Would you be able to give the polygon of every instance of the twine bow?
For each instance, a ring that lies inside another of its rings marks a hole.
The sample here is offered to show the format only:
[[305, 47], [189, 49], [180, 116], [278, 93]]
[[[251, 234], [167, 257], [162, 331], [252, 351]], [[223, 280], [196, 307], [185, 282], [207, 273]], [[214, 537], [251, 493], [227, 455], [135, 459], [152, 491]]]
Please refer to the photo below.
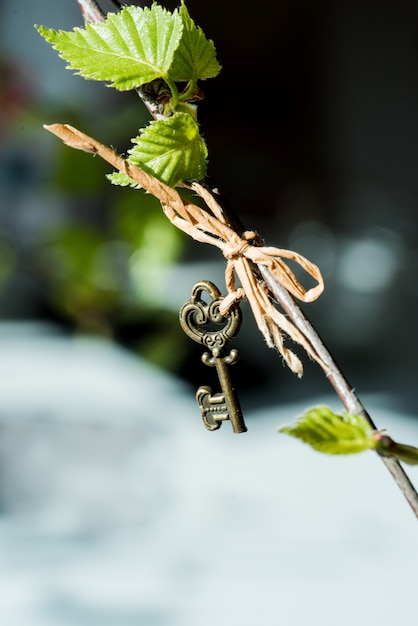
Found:
[[[216, 246], [220, 249], [227, 260], [225, 275], [225, 281], [228, 294], [222, 304], [220, 311], [224, 313], [238, 300], [247, 298], [257, 324], [269, 347], [276, 347], [291, 370], [299, 376], [303, 375], [303, 367], [299, 358], [284, 345], [282, 331], [286, 332], [295, 342], [303, 346], [310, 356], [317, 361], [321, 359], [302, 333], [281, 313], [275, 308], [263, 283], [259, 281], [252, 265], [265, 265], [271, 272], [276, 280], [294, 296], [304, 302], [312, 302], [320, 296], [324, 288], [322, 275], [318, 267], [294, 251], [261, 245], [263, 240], [254, 231], [245, 231], [241, 236], [227, 224], [222, 210], [215, 198], [207, 189], [198, 183], [194, 183], [190, 186], [205, 202], [211, 213], [193, 204], [184, 202], [182, 207], [174, 207], [170, 204], [163, 204], [164, 213], [173, 224], [198, 241]], [[290, 259], [304, 269], [318, 283], [307, 291], [293, 272], [283, 259]], [[235, 276], [239, 278], [240, 286], [236, 288]]]
[[[60, 138], [71, 147], [98, 154], [117, 169], [126, 174], [147, 191], [159, 199], [165, 214], [172, 224], [199, 242], [211, 244], [219, 248], [227, 260], [225, 279], [228, 294], [222, 303], [221, 313], [225, 313], [238, 300], [247, 298], [259, 329], [262, 333], [269, 347], [276, 347], [291, 370], [299, 376], [303, 374], [303, 367], [299, 358], [284, 345], [282, 331], [303, 347], [312, 358], [319, 362], [321, 359], [301, 331], [276, 309], [264, 285], [257, 277], [254, 265], [263, 265], [267, 267], [278, 282], [295, 297], [304, 302], [312, 302], [320, 296], [324, 288], [323, 278], [318, 267], [299, 254], [292, 251], [263, 245], [261, 238], [254, 231], [247, 231], [240, 235], [227, 223], [223, 212], [215, 197], [205, 187], [195, 182], [190, 185], [191, 189], [203, 199], [209, 211], [183, 199], [178, 192], [144, 171], [128, 162], [111, 149], [69, 125], [55, 124], [45, 128]], [[306, 291], [284, 259], [294, 261], [316, 281], [316, 285]], [[241, 286], [236, 287], [236, 276], [239, 280]]]

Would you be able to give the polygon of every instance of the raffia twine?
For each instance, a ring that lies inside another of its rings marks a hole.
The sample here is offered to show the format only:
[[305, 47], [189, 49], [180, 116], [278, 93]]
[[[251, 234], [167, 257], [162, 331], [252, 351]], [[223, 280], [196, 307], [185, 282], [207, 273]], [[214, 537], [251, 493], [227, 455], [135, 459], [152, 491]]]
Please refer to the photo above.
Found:
[[[71, 147], [99, 155], [117, 169], [127, 175], [160, 201], [165, 214], [172, 224], [199, 242], [206, 243], [219, 247], [227, 261], [225, 276], [226, 287], [228, 294], [222, 303], [221, 313], [225, 313], [238, 300], [247, 298], [258, 327], [265, 339], [268, 346], [277, 348], [289, 368], [300, 377], [303, 373], [303, 366], [297, 355], [284, 345], [283, 331], [295, 342], [301, 345], [312, 358], [321, 364], [321, 359], [304, 335], [288, 318], [276, 309], [263, 283], [258, 279], [253, 266], [262, 264], [267, 267], [278, 282], [292, 295], [303, 302], [312, 302], [320, 296], [325, 286], [319, 268], [304, 257], [293, 251], [263, 245], [261, 238], [254, 231], [247, 231], [240, 235], [227, 223], [221, 207], [211, 193], [199, 183], [191, 183], [191, 189], [203, 199], [209, 211], [183, 199], [178, 192], [141, 169], [129, 163], [110, 148], [69, 125], [54, 124], [43, 127], [60, 138]], [[318, 283], [307, 291], [297, 278], [284, 259], [291, 260], [304, 269]], [[240, 285], [236, 287], [236, 277], [238, 277]]]

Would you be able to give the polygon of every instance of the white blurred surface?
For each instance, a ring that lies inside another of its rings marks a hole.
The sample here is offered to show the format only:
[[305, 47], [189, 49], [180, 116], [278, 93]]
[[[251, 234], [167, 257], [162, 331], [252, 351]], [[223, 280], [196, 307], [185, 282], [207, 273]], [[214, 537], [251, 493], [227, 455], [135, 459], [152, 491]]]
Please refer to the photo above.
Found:
[[[108, 343], [88, 338], [69, 339], [43, 328], [15, 325], [0, 327], [0, 623], [6, 626], [246, 626], [263, 625], [357, 626], [414, 623], [416, 608], [417, 521], [381, 462], [371, 452], [351, 457], [326, 457], [277, 432], [277, 426], [293, 421], [307, 405], [278, 406], [246, 415], [248, 433], [234, 436], [226, 424], [214, 434], [204, 430], [192, 392], [177, 381]], [[405, 416], [394, 416], [384, 409], [384, 401], [367, 404], [380, 428], [386, 427], [395, 439], [410, 444], [418, 443], [418, 420]], [[312, 404], [324, 402], [339, 410], [334, 398], [314, 398]], [[406, 468], [412, 480], [418, 484], [418, 469]]]

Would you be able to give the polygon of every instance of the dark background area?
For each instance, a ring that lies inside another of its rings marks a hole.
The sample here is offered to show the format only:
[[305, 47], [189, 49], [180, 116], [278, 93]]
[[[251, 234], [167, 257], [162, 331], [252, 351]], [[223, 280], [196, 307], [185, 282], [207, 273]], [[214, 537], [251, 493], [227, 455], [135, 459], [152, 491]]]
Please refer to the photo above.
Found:
[[[416, 356], [415, 309], [417, 301], [418, 181], [418, 5], [414, 1], [382, 2], [265, 2], [261, 4], [213, 1], [209, 3], [188, 0], [189, 13], [215, 43], [223, 73], [203, 85], [207, 97], [199, 108], [199, 121], [209, 148], [211, 174], [247, 227], [258, 230], [268, 244], [294, 249], [321, 266], [327, 287], [319, 302], [303, 307], [359, 393], [387, 393], [394, 406], [414, 412], [416, 404]], [[125, 276], [125, 255], [112, 246], [112, 292], [97, 288], [85, 315], [77, 315], [82, 307], [74, 294], [75, 274], [65, 283], [49, 246], [51, 232], [74, 222], [99, 232], [107, 244], [123, 238], [114, 234], [113, 212], [132, 203], [133, 191], [110, 188], [104, 176], [107, 166], [89, 157], [62, 147], [42, 129], [43, 122], [70, 122], [123, 152], [147, 118], [134, 94], [118, 93], [64, 71], [65, 65], [33, 29], [34, 22], [63, 30], [82, 24], [76, 0], [31, 3], [22, 0], [0, 6], [1, 100], [1, 268], [0, 316], [5, 320], [43, 320], [56, 322], [69, 332], [107, 333], [133, 350], [149, 356], [158, 354], [161, 364], [200, 385], [208, 373], [198, 365], [199, 355], [177, 328], [174, 304], [187, 298], [194, 280], [212, 277], [203, 263], [213, 264], [214, 277], [222, 276], [223, 261], [215, 250], [182, 239], [182, 251], [171, 260], [188, 264], [190, 286], [182, 287], [173, 302], [164, 302], [164, 295], [150, 307], [122, 286], [135, 280]], [[319, 368], [307, 362], [305, 377], [300, 382], [283, 367], [278, 356], [264, 346], [244, 305], [245, 323], [240, 339], [241, 363], [234, 371], [238, 388], [247, 393], [247, 403], [273, 402], [322, 392], [329, 388]], [[68, 254], [79, 258], [80, 242], [76, 237]], [[86, 250], [94, 241], [82, 236]], [[144, 270], [152, 288], [156, 279]], [[67, 295], [73, 307], [61, 306]], [[172, 10], [177, 3], [163, 3]], [[178, 358], [163, 361], [168, 354]]]

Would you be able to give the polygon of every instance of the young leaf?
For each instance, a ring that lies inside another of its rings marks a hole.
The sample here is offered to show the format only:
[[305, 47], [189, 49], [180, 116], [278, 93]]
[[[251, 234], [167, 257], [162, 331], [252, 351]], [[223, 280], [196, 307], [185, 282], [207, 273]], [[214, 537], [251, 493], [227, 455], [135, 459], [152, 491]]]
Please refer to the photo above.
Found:
[[57, 50], [62, 58], [69, 62], [68, 68], [74, 70], [87, 79], [109, 81], [111, 86], [121, 90], [129, 90], [160, 78], [170, 81], [168, 73], [181, 38], [183, 27], [182, 19], [177, 11], [172, 13], [154, 3], [150, 9], [132, 6], [123, 8], [121, 12], [115, 14], [109, 13], [104, 23], [87, 24], [86, 28], [75, 28], [72, 32], [58, 31], [40, 26], [36, 27], [41, 36]]
[[352, 454], [375, 448], [376, 443], [373, 437], [373, 429], [364, 417], [347, 413], [340, 415], [335, 414], [325, 405], [309, 410], [298, 420], [294, 426], [282, 427], [279, 431], [300, 439], [319, 451], [330, 454]]
[[179, 11], [183, 24], [183, 29], [181, 41], [173, 59], [173, 64], [170, 70], [170, 77], [175, 81], [190, 81], [195, 82], [199, 79], [211, 78], [217, 76], [221, 69], [216, 57], [216, 50], [213, 42], [207, 39], [200, 27], [197, 27], [189, 14], [183, 0]]
[[105, 175], [112, 184], [117, 185], [124, 187], [129, 186], [136, 189], [140, 189], [141, 187], [135, 180], [131, 179], [128, 175], [123, 172], [113, 172], [113, 173]]
[[135, 145], [129, 152], [129, 162], [149, 172], [163, 182], [173, 187], [180, 181], [193, 180], [200, 180], [206, 175], [206, 168], [207, 148], [199, 133], [198, 125], [189, 114], [179, 112], [164, 120], [152, 121], [146, 129], [134, 141]]

